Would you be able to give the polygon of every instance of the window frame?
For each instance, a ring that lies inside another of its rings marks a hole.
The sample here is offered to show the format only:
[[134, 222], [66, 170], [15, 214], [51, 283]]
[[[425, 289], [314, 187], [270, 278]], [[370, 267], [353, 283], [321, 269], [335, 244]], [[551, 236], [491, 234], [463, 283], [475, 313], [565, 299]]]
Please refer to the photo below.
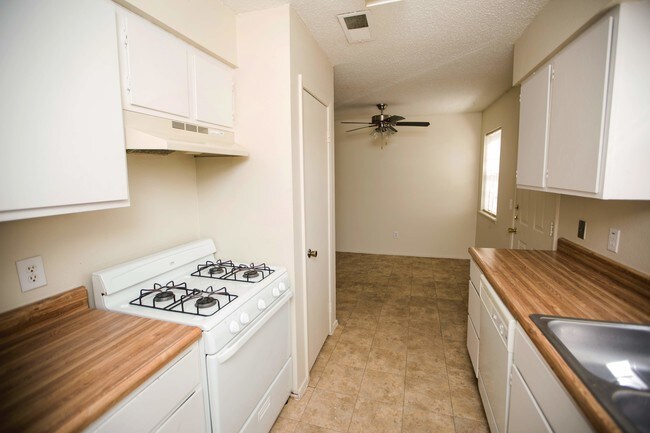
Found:
[[[502, 131], [502, 127], [498, 127], [488, 132], [484, 135], [481, 168], [481, 187], [479, 201], [479, 213], [483, 215], [491, 220], [496, 222], [498, 215], [498, 204], [499, 182], [501, 166]], [[490, 169], [486, 165], [486, 159], [488, 156], [488, 144], [495, 142], [489, 139], [498, 133], [498, 157], [496, 160], [497, 164], [495, 173], [486, 173], [486, 169]], [[491, 180], [490, 183], [496, 186], [495, 193], [496, 191], [496, 197], [494, 200], [494, 212], [489, 208], [488, 201], [489, 200], [486, 196], [486, 186], [488, 177], [496, 177], [496, 179]]]

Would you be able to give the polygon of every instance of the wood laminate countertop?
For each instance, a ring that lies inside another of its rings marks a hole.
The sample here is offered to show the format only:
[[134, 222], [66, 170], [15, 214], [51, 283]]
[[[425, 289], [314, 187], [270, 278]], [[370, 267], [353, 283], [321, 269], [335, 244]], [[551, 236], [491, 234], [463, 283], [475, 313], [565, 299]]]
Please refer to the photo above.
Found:
[[201, 337], [201, 329], [171, 323], [92, 309], [88, 305], [86, 289], [81, 287], [47, 299], [0, 315], [0, 432], [79, 432], [96, 420]]
[[529, 314], [540, 314], [609, 321], [650, 324], [650, 277], [618, 264], [564, 239], [559, 239], [557, 251], [518, 250], [482, 248], [470, 248], [471, 255], [497, 293], [536, 346], [549, 365], [573, 397], [597, 431], [604, 432], [620, 431], [618, 426], [532, 321]]

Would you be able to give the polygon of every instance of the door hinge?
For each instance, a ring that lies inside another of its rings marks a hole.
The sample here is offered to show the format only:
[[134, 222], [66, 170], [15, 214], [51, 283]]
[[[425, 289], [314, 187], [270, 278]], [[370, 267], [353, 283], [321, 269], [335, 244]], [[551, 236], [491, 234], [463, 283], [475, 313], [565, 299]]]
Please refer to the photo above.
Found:
[[550, 224], [549, 237], [553, 237], [554, 233], [554, 222], [551, 222]]

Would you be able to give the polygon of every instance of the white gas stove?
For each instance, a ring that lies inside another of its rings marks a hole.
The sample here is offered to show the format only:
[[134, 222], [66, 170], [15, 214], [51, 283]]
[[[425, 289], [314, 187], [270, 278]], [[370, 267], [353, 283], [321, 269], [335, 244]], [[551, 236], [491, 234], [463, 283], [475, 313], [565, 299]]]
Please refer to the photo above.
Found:
[[205, 354], [205, 370], [204, 379], [209, 395], [208, 405], [213, 433], [252, 432], [268, 432], [290, 393], [291, 385], [291, 358], [289, 301], [292, 295], [286, 269], [279, 267], [216, 258], [213, 240], [205, 239], [183, 245], [106, 269], [93, 274], [93, 288], [96, 308], [199, 327], [203, 332], [202, 344]]

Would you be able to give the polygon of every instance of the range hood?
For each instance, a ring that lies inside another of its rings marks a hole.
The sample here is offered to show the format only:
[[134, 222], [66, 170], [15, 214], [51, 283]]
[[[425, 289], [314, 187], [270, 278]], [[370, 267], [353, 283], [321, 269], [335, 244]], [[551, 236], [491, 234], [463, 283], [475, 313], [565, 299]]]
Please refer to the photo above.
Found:
[[123, 110], [125, 131], [126, 147], [128, 153], [147, 153], [168, 154], [176, 151], [203, 156], [247, 156], [248, 152], [239, 145], [234, 143], [234, 136], [232, 132], [198, 126], [194, 124], [180, 122], [135, 112]]

